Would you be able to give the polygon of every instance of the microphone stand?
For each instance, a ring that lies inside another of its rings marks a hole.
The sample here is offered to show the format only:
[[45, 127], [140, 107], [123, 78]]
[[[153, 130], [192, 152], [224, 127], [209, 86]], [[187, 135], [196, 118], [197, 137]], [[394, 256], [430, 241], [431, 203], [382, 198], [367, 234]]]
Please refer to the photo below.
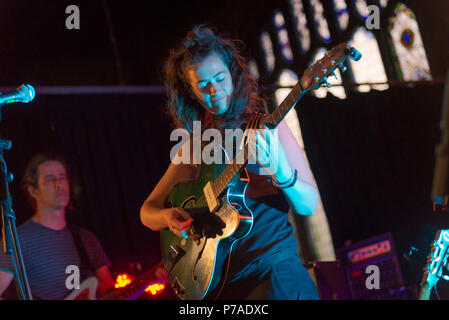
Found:
[[[12, 208], [12, 199], [9, 190], [9, 183], [13, 181], [13, 177], [11, 173], [9, 173], [3, 155], [3, 150], [10, 150], [12, 146], [11, 141], [2, 139], [0, 138], [0, 208], [2, 223], [2, 229], [3, 249], [6, 254], [11, 256], [12, 263], [13, 263], [16, 287], [18, 293], [22, 300], [33, 300], [27, 277], [20, 246], [19, 239], [15, 222], [16, 219], [15, 214]], [[2, 105], [0, 105], [0, 121], [1, 119], [1, 109]]]

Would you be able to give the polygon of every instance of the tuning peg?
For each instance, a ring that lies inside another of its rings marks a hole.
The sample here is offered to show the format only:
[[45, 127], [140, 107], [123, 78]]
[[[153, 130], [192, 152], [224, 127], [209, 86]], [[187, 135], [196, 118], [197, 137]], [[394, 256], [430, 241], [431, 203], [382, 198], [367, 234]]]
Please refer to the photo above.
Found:
[[355, 61], [359, 61], [362, 56], [362, 55], [359, 51], [352, 47], [350, 50], [350, 54], [349, 55], [351, 59]]
[[340, 68], [342, 72], [346, 72], [347, 71], [347, 67], [342, 63], [339, 64], [339, 68]]
[[336, 74], [335, 75], [335, 71], [332, 71], [331, 74], [334, 78], [335, 77], [336, 80], [338, 80], [338, 78]]
[[322, 82], [323, 83], [329, 88], [332, 86], [327, 80], [327, 77], [323, 77]]

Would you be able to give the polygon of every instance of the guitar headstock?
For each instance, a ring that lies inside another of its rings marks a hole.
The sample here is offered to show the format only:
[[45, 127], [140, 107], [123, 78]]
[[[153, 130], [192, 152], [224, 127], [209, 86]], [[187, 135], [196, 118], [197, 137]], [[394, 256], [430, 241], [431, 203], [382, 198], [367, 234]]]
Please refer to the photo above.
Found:
[[424, 275], [423, 280], [427, 282], [430, 288], [434, 287], [442, 276], [443, 270], [447, 263], [448, 256], [449, 252], [449, 229], [444, 229], [438, 231], [434, 240], [431, 245], [431, 250], [426, 266], [424, 270]]
[[329, 50], [322, 58], [306, 69], [302, 77], [285, 98], [274, 111], [270, 113], [268, 117], [264, 120], [264, 124], [271, 129], [275, 128], [285, 116], [292, 107], [298, 102], [300, 98], [310, 90], [315, 90], [319, 88], [324, 81], [329, 86], [331, 85], [327, 82], [327, 78], [331, 75], [335, 76], [334, 72], [338, 67], [344, 72], [346, 68], [343, 63], [349, 58], [356, 61], [361, 58], [361, 54], [356, 49], [349, 47], [346, 43], [342, 43]]
[[301, 86], [303, 90], [317, 90], [324, 82], [328, 87], [332, 86], [326, 81], [329, 76], [335, 76], [335, 71], [338, 67], [343, 72], [347, 71], [343, 63], [349, 58], [353, 60], [358, 61], [361, 57], [360, 52], [344, 43], [341, 43], [334, 47], [325, 54], [323, 58], [322, 58], [306, 69], [301, 79]]

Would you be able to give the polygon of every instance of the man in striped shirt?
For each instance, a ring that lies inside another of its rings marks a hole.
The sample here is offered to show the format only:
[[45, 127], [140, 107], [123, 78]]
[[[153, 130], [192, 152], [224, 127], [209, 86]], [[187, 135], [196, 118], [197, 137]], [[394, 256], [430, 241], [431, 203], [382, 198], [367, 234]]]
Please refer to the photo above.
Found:
[[[81, 272], [81, 281], [90, 276], [96, 276], [99, 281], [98, 294], [111, 289], [113, 285], [113, 280], [109, 269], [110, 261], [104, 252], [97, 238], [93, 233], [81, 228], [68, 225], [66, 221], [66, 208], [70, 201], [70, 189], [69, 178], [64, 159], [54, 155], [39, 154], [30, 161], [27, 167], [23, 181], [24, 189], [35, 210], [35, 214], [28, 220], [18, 227], [18, 234], [25, 267], [32, 295], [34, 299], [55, 300], [62, 299], [71, 292], [66, 283], [69, 276], [66, 272], [68, 266], [77, 266]], [[0, 298], [11, 283], [14, 277], [11, 257], [0, 251]]]

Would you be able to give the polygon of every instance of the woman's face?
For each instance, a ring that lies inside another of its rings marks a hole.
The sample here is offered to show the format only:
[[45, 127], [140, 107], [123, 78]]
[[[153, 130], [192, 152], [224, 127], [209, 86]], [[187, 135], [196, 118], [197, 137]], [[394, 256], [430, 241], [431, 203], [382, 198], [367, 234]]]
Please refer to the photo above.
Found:
[[190, 85], [195, 96], [202, 106], [204, 108], [211, 113], [217, 115], [223, 114], [229, 109], [233, 88], [232, 78], [228, 67], [217, 53], [212, 53], [198, 63], [194, 64], [189, 68], [187, 70], [187, 75]]

